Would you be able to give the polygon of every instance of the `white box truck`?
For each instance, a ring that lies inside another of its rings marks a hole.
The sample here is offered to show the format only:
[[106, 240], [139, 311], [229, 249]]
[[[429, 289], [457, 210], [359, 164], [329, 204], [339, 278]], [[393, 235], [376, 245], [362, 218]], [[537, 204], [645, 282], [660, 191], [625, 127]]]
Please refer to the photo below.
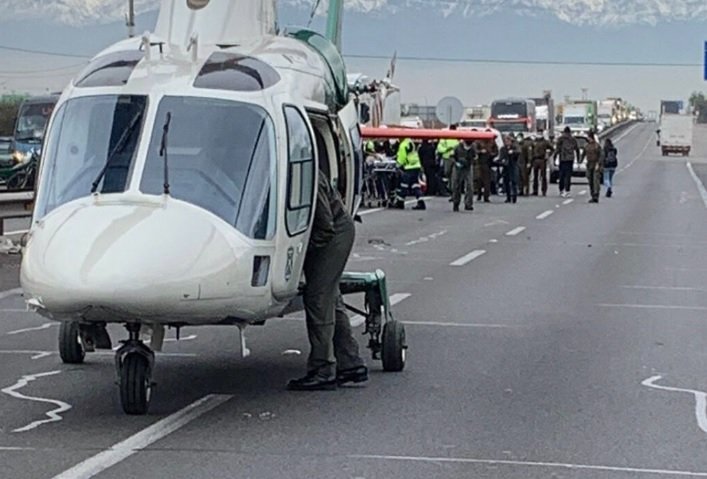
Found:
[[690, 115], [673, 114], [665, 113], [661, 116], [660, 131], [660, 143], [663, 156], [667, 156], [672, 153], [681, 154], [684, 156], [689, 156], [692, 146], [694, 118]]

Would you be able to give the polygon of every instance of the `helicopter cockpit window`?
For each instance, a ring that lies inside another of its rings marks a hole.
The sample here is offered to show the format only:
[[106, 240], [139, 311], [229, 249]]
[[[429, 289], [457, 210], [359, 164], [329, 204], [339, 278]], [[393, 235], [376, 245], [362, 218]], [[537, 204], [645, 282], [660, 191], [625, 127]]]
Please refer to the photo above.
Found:
[[216, 215], [250, 238], [269, 239], [274, 236], [276, 211], [275, 190], [275, 134], [272, 119], [260, 106], [239, 102], [207, 98], [185, 97], [164, 97], [159, 106], [140, 188], [143, 193], [161, 195], [164, 188], [164, 158], [159, 155], [167, 113], [172, 113], [167, 144], [170, 193], [172, 197], [191, 203]]
[[43, 159], [45, 163], [40, 180], [43, 186], [37, 199], [36, 216], [40, 218], [59, 206], [75, 199], [87, 196], [91, 193], [93, 181], [100, 178], [96, 192], [102, 193], [115, 193], [125, 191], [137, 149], [148, 102], [147, 96], [102, 95], [72, 99], [63, 104], [57, 112], [48, 136]]
[[218, 52], [211, 55], [202, 68], [194, 83], [194, 87], [199, 88], [238, 91], [258, 91], [266, 89], [274, 85], [280, 80], [280, 76], [272, 67], [258, 59], [251, 57], [224, 52]]
[[75, 84], [78, 87], [99, 87], [122, 86], [127, 83], [134, 69], [144, 56], [144, 52], [137, 50], [132, 51], [124, 51], [112, 53], [102, 56], [90, 63], [80, 74]]
[[314, 146], [306, 123], [299, 111], [292, 107], [285, 107], [285, 117], [287, 126], [289, 154], [288, 163], [288, 195], [286, 221], [287, 231], [292, 236], [302, 233], [308, 227], [313, 203], [314, 187]]

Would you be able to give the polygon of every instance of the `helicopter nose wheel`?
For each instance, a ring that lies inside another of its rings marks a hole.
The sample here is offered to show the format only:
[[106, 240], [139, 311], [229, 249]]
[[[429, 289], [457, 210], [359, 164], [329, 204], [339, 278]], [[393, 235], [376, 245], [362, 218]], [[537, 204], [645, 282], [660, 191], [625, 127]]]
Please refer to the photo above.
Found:
[[59, 351], [60, 357], [65, 364], [80, 364], [84, 362], [86, 351], [80, 333], [80, 326], [78, 322], [72, 321], [67, 322], [62, 322], [60, 325], [58, 341]]
[[129, 333], [129, 339], [122, 342], [123, 344], [116, 352], [115, 358], [121, 404], [124, 412], [130, 415], [145, 415], [148, 411], [154, 385], [152, 381], [152, 372], [154, 364], [154, 352], [139, 339], [140, 325], [131, 323], [125, 326]]

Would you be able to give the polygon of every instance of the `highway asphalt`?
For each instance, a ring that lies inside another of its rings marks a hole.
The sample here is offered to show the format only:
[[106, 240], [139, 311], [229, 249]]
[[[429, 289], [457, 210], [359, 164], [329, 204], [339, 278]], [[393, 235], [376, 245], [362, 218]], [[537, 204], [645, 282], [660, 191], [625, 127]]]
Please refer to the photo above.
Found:
[[[286, 392], [285, 381], [302, 373], [307, 346], [303, 321], [277, 320], [247, 331], [252, 357], [239, 359], [237, 330], [225, 328], [185, 329], [182, 342], [169, 342], [157, 361], [154, 397], [148, 417], [127, 417], [119, 409], [112, 354], [90, 355], [83, 366], [62, 365], [55, 351], [58, 326], [23, 310], [23, 299], [13, 291], [0, 297], [0, 477], [29, 479], [228, 478], [563, 478], [592, 479], [707, 477], [707, 241], [707, 191], [698, 187], [698, 177], [707, 184], [707, 128], [697, 129], [693, 156], [662, 158], [655, 144], [654, 124], [637, 124], [619, 138], [620, 169], [613, 198], [589, 205], [586, 182], [575, 184], [571, 201], [560, 198], [553, 184], [547, 198], [521, 198], [517, 205], [505, 205], [498, 196], [472, 213], [453, 213], [446, 199], [431, 199], [428, 211], [371, 211], [363, 215], [350, 270], [386, 270], [398, 320], [406, 321], [409, 346], [408, 365], [403, 373], [385, 373], [371, 360], [372, 375], [368, 385], [318, 393]], [[6, 258], [0, 265], [5, 290], [16, 288], [17, 258]], [[112, 329], [114, 340], [122, 337], [121, 329]]]

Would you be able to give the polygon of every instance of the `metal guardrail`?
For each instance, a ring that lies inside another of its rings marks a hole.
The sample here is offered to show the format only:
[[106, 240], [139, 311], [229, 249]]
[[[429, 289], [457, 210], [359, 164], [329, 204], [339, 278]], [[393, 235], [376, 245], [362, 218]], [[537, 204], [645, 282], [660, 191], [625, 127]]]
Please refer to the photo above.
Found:
[[624, 130], [637, 122], [634, 120], [628, 120], [616, 125], [615, 125], [608, 129], [598, 134], [599, 140], [603, 140], [612, 136]]
[[34, 191], [20, 191], [18, 192], [0, 192], [0, 236], [5, 235], [4, 226], [5, 219], [15, 219], [31, 217], [35, 195]]

